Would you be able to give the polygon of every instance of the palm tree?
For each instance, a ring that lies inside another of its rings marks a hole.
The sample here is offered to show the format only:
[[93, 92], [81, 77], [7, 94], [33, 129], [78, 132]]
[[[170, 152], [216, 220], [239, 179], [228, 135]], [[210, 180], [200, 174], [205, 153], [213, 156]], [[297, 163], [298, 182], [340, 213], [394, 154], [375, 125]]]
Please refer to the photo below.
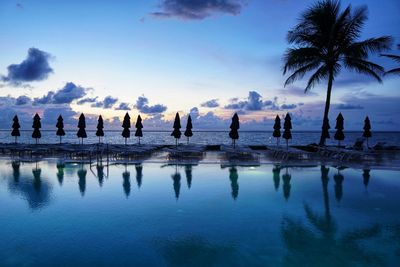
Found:
[[[391, 59], [397, 63], [400, 63], [400, 55], [387, 54], [383, 54], [381, 55], [387, 57]], [[392, 69], [386, 72], [385, 74], [395, 74], [400, 75], [400, 65], [399, 67]], [[397, 45], [397, 46], [400, 51], [400, 44]]]
[[305, 93], [323, 80], [328, 80], [327, 92], [320, 145], [325, 145], [326, 134], [329, 124], [328, 118], [332, 89], [334, 80], [339, 74], [342, 67], [370, 76], [381, 82], [381, 76], [384, 72], [383, 67], [368, 60], [369, 53], [378, 53], [389, 49], [391, 44], [392, 39], [389, 35], [376, 38], [371, 38], [360, 41], [361, 30], [367, 19], [367, 8], [363, 6], [359, 8], [354, 9], [349, 5], [343, 12], [340, 7], [340, 1], [332, 0], [324, 0], [318, 2], [305, 11], [302, 15], [299, 22], [293, 29], [288, 32], [287, 37], [289, 44], [294, 45], [285, 51], [283, 74], [292, 73], [285, 82], [285, 86], [291, 84], [297, 80], [303, 78], [306, 73], [314, 71], [310, 77], [306, 86]]

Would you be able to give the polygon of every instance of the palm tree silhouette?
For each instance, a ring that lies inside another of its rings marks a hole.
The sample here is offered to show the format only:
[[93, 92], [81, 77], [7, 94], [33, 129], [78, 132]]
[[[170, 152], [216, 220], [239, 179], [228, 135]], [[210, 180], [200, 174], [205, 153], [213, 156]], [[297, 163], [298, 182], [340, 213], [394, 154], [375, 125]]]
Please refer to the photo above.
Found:
[[[387, 57], [391, 59], [397, 63], [400, 63], [400, 55], [387, 54], [383, 54], [381, 55]], [[392, 69], [386, 72], [385, 74], [395, 74], [400, 75], [400, 65], [399, 67]], [[400, 51], [400, 44], [397, 45], [397, 46]]]
[[305, 93], [323, 80], [328, 79], [327, 92], [321, 136], [319, 144], [324, 145], [327, 137], [325, 133], [329, 127], [329, 119], [328, 119], [333, 81], [339, 74], [342, 67], [370, 76], [381, 82], [380, 75], [384, 73], [384, 68], [377, 64], [369, 61], [368, 57], [370, 53], [378, 53], [389, 49], [392, 39], [389, 35], [376, 38], [371, 38], [361, 41], [358, 40], [361, 34], [362, 27], [367, 19], [367, 7], [362, 7], [354, 9], [349, 5], [345, 10], [341, 11], [340, 2], [333, 0], [324, 0], [316, 3], [303, 13], [298, 24], [293, 29], [288, 32], [287, 37], [289, 44], [294, 46], [286, 50], [284, 57], [284, 65], [283, 74], [291, 72], [285, 83], [285, 86], [291, 84], [297, 80], [303, 78], [306, 73], [316, 70], [309, 78], [305, 91]]

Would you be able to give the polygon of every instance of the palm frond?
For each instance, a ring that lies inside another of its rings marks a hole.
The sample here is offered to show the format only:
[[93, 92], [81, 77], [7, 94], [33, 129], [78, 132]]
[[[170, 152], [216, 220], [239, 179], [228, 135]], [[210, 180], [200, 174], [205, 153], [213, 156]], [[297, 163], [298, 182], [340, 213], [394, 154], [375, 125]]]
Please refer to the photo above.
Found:
[[384, 73], [384, 69], [380, 65], [367, 61], [357, 58], [346, 57], [344, 60], [344, 63], [346, 67], [359, 73], [365, 74], [376, 79], [377, 81], [381, 83], [382, 81], [380, 75]]
[[320, 63], [319, 61], [315, 61], [299, 68], [290, 75], [285, 82], [284, 86], [286, 87], [288, 85], [299, 79], [303, 78], [306, 73], [316, 68], [320, 65]]
[[400, 76], [400, 68], [397, 68], [390, 70], [385, 73], [385, 75], [390, 74], [399, 74]]
[[311, 47], [303, 47], [299, 48], [292, 48], [288, 49], [284, 56], [285, 65], [284, 66], [283, 72], [285, 75], [287, 71], [291, 70], [295, 70], [316, 61], [320, 59], [320, 53], [318, 49]]
[[324, 65], [320, 67], [310, 78], [305, 89], [305, 92], [307, 92], [323, 79], [328, 77], [328, 68], [325, 66], [327, 65]]
[[381, 54], [381, 56], [387, 57], [395, 61], [400, 63], [400, 56], [398, 55], [385, 54]]

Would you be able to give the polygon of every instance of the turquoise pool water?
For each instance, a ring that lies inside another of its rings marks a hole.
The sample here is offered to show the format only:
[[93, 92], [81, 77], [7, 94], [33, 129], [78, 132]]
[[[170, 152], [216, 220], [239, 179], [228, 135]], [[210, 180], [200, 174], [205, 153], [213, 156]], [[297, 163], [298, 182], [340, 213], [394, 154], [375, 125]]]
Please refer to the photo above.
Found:
[[387, 170], [361, 170], [320, 166], [280, 168], [271, 164], [255, 167], [223, 166], [215, 164], [191, 166], [166, 165], [151, 163], [132, 165], [114, 165], [107, 168], [84, 164], [59, 164], [55, 161], [43, 161], [35, 163], [25, 163], [8, 160], [0, 160], [0, 266], [396, 266], [400, 260], [400, 172]]

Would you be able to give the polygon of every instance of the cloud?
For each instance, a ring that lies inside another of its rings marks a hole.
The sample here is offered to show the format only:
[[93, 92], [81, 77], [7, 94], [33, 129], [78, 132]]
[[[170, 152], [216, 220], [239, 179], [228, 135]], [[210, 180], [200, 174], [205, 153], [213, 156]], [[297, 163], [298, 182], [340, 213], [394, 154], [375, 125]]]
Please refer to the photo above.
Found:
[[118, 101], [118, 98], [115, 98], [111, 96], [106, 96], [103, 101], [97, 102], [92, 104], [91, 106], [94, 107], [108, 109], [112, 108], [114, 104]]
[[205, 102], [201, 104], [201, 107], [214, 108], [219, 106], [218, 99], [212, 99], [210, 100]]
[[31, 102], [31, 99], [27, 96], [23, 95], [16, 98], [16, 100], [15, 105], [19, 106], [21, 105], [25, 105]]
[[264, 101], [259, 93], [255, 91], [249, 91], [249, 92], [248, 96], [246, 100], [241, 100], [241, 101], [237, 98], [233, 98], [230, 100], [232, 102], [224, 107], [226, 109], [231, 109], [239, 111], [239, 110], [245, 113], [245, 111], [258, 111], [266, 109], [271, 110], [279, 110], [279, 107], [277, 103], [277, 97], [274, 98], [274, 100], [268, 100]]
[[40, 98], [35, 98], [33, 103], [34, 105], [57, 104], [69, 104], [75, 100], [79, 99], [83, 97], [87, 94], [88, 89], [80, 86], [78, 86], [71, 82], [67, 82], [64, 86], [64, 87], [60, 89], [55, 92], [54, 91], [50, 91], [45, 95]]
[[279, 107], [283, 110], [289, 110], [294, 109], [298, 106], [295, 104], [283, 104]]
[[318, 93], [317, 93], [312, 90], [309, 91], [305, 93], [304, 88], [303, 89], [299, 87], [293, 86], [289, 86], [289, 87], [281, 89], [278, 90], [279, 93], [286, 96], [289, 95], [300, 97], [307, 97], [314, 96], [318, 96]]
[[53, 69], [49, 66], [49, 60], [52, 56], [48, 53], [35, 48], [30, 48], [28, 51], [28, 57], [19, 64], [12, 64], [7, 67], [8, 74], [6, 76], [2, 76], [1, 79], [4, 82], [8, 82], [12, 85], [17, 86], [21, 85], [23, 83], [37, 81], [41, 81], [47, 79], [50, 74], [53, 73]]
[[340, 103], [342, 104], [337, 104], [335, 108], [335, 109], [348, 110], [360, 109], [364, 109], [364, 107], [362, 107], [362, 106], [358, 104], [356, 105], [345, 103]]
[[134, 107], [139, 111], [142, 113], [149, 114], [163, 113], [163, 112], [167, 110], [167, 107], [163, 105], [159, 104], [158, 104], [151, 106], [148, 105], [148, 98], [147, 98], [144, 96], [139, 96]]
[[124, 102], [123, 102], [119, 104], [119, 106], [114, 109], [116, 110], [131, 110], [131, 109], [128, 103]]
[[94, 97], [92, 98], [89, 97], [81, 99], [78, 101], [77, 102], [78, 105], [82, 105], [86, 103], [93, 103], [97, 101], [98, 97]]
[[239, 15], [243, 6], [243, 2], [238, 0], [190, 0], [192, 1], [184, 0], [163, 0], [160, 5], [161, 11], [151, 13], [152, 16], [162, 18], [169, 18], [173, 17], [181, 19], [192, 20], [200, 20], [218, 13], [222, 13], [232, 15]]

